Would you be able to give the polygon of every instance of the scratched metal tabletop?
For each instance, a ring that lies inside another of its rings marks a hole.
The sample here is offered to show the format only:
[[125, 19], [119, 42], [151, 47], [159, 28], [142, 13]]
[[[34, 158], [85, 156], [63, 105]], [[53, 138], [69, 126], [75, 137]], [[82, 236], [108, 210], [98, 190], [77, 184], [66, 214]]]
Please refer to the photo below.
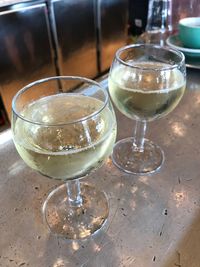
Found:
[[[52, 236], [43, 223], [41, 213], [41, 206], [47, 195], [59, 182], [44, 177], [27, 167], [17, 153], [12, 142], [10, 130], [2, 132], [0, 136], [0, 266], [7, 267], [19, 267], [23, 266], [38, 267], [73, 267], [77, 266], [94, 267], [200, 267], [200, 133], [200, 70], [188, 70], [188, 77], [187, 90], [179, 106], [169, 116], [153, 122], [149, 126], [147, 136], [161, 146], [165, 152], [165, 163], [158, 173], [148, 176], [137, 176], [125, 174], [116, 168], [109, 159], [103, 167], [84, 181], [95, 184], [99, 189], [106, 191], [109, 201], [110, 211], [107, 223], [99, 233], [86, 240], [80, 241], [69, 241]], [[118, 139], [132, 135], [134, 122], [117, 113], [118, 125]]]

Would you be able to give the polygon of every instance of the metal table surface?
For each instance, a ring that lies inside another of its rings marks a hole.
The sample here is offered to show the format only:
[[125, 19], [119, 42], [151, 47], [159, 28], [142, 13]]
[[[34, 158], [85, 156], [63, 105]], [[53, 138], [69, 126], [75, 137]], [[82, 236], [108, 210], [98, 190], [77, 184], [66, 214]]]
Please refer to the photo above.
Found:
[[[17, 153], [12, 142], [10, 130], [0, 134], [0, 266], [7, 267], [23, 266], [40, 267], [73, 267], [77, 266], [92, 267], [174, 267], [200, 267], [200, 140], [199, 136], [200, 130], [200, 71], [188, 70], [188, 88], [180, 104], [171, 114], [166, 117], [151, 123], [147, 134], [150, 139], [158, 143], [165, 150], [165, 163], [158, 173], [148, 176], [136, 176], [126, 174], [118, 170], [109, 159], [104, 166], [85, 180], [105, 191], [109, 199], [110, 211], [108, 221], [104, 228], [91, 238], [81, 241], [69, 241], [52, 236], [43, 223], [41, 213], [41, 206], [47, 195], [59, 182], [43, 177], [26, 166]], [[118, 139], [131, 135], [134, 123], [117, 112], [118, 126]]]

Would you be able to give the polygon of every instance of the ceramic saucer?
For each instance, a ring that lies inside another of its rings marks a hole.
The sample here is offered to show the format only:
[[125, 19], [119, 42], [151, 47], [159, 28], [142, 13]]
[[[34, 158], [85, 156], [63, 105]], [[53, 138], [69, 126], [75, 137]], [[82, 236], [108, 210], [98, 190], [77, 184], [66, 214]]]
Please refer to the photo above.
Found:
[[168, 37], [166, 41], [167, 45], [180, 51], [183, 52], [186, 57], [186, 66], [190, 68], [200, 69], [200, 49], [196, 49], [188, 48], [184, 47], [180, 39], [179, 38], [178, 34], [174, 35], [173, 35], [169, 37]]
[[200, 69], [200, 58], [191, 57], [187, 57], [187, 55], [185, 59], [186, 63], [186, 67], [190, 68], [199, 69]]
[[173, 35], [167, 38], [166, 43], [170, 46], [183, 52], [186, 56], [195, 57], [200, 57], [200, 49], [196, 49], [188, 48], [184, 47], [181, 41], [180, 40], [178, 35]]

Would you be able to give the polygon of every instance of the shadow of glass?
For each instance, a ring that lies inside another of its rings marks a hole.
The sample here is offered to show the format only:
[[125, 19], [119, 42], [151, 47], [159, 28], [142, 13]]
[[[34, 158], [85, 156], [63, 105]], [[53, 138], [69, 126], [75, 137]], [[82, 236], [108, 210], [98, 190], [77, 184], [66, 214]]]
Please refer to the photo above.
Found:
[[105, 231], [100, 231], [100, 232], [85, 240], [76, 240], [72, 241], [63, 239], [50, 235], [46, 242], [46, 248], [43, 256], [46, 260], [45, 266], [58, 267], [92, 267], [97, 266], [101, 267], [106, 266], [119, 266], [119, 261], [115, 247], [114, 241], [107, 235]]

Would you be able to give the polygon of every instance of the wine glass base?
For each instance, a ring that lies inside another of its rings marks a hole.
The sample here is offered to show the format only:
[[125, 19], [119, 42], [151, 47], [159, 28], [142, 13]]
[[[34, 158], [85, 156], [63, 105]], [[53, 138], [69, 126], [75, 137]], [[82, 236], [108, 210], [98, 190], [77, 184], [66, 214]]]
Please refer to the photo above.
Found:
[[137, 174], [141, 175], [150, 174], [160, 169], [164, 161], [164, 153], [160, 147], [147, 139], [144, 140], [144, 150], [143, 152], [135, 151], [133, 147], [134, 138], [129, 138], [123, 139], [117, 142], [114, 147], [112, 155], [112, 159], [114, 164], [120, 169], [127, 173], [132, 174]]
[[78, 207], [72, 206], [69, 204], [69, 200], [67, 195], [67, 191], [66, 184], [61, 185], [50, 193], [43, 205], [43, 213], [45, 222], [46, 222], [51, 233], [69, 239], [82, 239], [86, 238], [95, 233], [103, 226], [107, 219], [109, 211], [107, 198], [104, 193], [96, 190], [93, 186], [86, 184], [81, 183], [80, 185], [81, 187], [82, 205]]

